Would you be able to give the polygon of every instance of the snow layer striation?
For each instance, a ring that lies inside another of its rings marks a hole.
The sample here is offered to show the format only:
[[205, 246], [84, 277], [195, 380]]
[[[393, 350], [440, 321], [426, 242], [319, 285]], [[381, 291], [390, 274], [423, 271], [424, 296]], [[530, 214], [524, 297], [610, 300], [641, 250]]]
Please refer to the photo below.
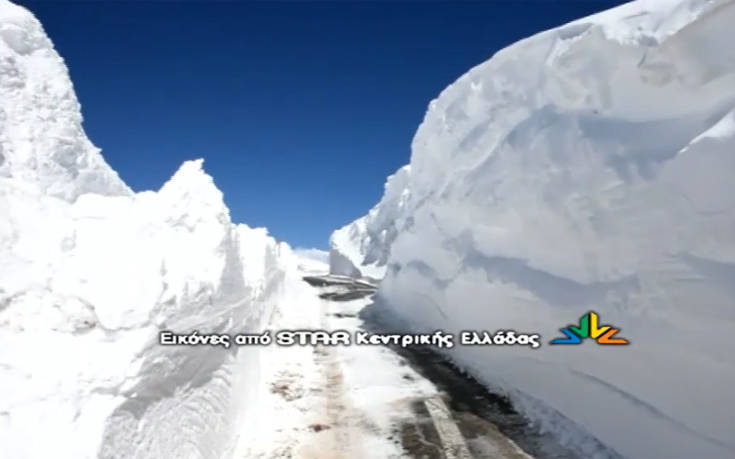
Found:
[[377, 263], [387, 266], [378, 296], [386, 309], [404, 319], [410, 327], [423, 330], [504, 329], [541, 333], [547, 343], [589, 310], [598, 311], [603, 322], [615, 325], [632, 343], [628, 346], [544, 346], [536, 351], [506, 347], [459, 347], [450, 356], [490, 386], [508, 392], [532, 419], [587, 456], [718, 458], [735, 456], [732, 432], [734, 397], [729, 381], [735, 380], [734, 345], [730, 335], [735, 326], [735, 52], [735, 1], [651, 0], [639, 1], [544, 32], [510, 46], [460, 78], [433, 101], [413, 141], [410, 165], [396, 190], [389, 181], [383, 200], [366, 216], [332, 236], [332, 270], [343, 271]]

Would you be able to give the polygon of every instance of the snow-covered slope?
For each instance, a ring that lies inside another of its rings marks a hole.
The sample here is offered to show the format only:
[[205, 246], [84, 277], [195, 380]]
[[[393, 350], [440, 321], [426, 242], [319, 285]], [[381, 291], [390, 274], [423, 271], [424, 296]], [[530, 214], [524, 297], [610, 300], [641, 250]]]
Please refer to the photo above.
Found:
[[[539, 350], [477, 347], [454, 348], [452, 358], [490, 385], [505, 390], [533, 418], [590, 457], [598, 450], [597, 439], [609, 448], [603, 454], [636, 457], [722, 458], [735, 456], [732, 428], [735, 399], [730, 382], [735, 380], [734, 345], [730, 335], [735, 326], [735, 52], [735, 1], [650, 0], [634, 2], [523, 40], [469, 71], [433, 101], [414, 139], [410, 167], [402, 189], [391, 190], [372, 213], [333, 235], [333, 251], [356, 267], [387, 258], [387, 271], [378, 293], [383, 305], [419, 330], [508, 329], [541, 333], [546, 342], [559, 335], [558, 331], [592, 309], [632, 342], [629, 346], [543, 346]], [[395, 196], [406, 197], [395, 206]]]
[[202, 160], [188, 162], [157, 192], [132, 193], [82, 132], [80, 111], [65, 67], [36, 19], [24, 9], [0, 0], [0, 394], [0, 455], [4, 458], [220, 458], [233, 446], [242, 416], [248, 417], [248, 395], [258, 383], [258, 348], [159, 346], [158, 330], [213, 332], [256, 332], [269, 318], [295, 262], [287, 245], [277, 243], [263, 230], [232, 224], [221, 193], [202, 168]]

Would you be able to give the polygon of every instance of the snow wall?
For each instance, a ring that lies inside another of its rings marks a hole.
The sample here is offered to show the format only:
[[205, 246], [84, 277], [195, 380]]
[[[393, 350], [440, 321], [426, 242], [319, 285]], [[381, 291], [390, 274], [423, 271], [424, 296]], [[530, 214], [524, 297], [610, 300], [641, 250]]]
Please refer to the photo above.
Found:
[[[545, 344], [535, 351], [524, 347], [455, 347], [449, 357], [492, 388], [506, 392], [533, 421], [579, 451], [583, 457], [708, 458], [735, 457], [734, 416], [735, 346], [730, 334], [735, 327], [735, 46], [735, 1], [651, 0], [634, 2], [522, 40], [469, 71], [434, 99], [413, 140], [410, 164], [388, 182], [383, 200], [367, 215], [332, 236], [333, 272], [379, 268], [386, 273], [379, 290], [379, 304], [415, 330], [511, 330], [541, 334]], [[591, 309], [632, 343], [627, 346], [601, 346], [589, 340], [582, 345], [550, 346], [548, 342]]]
[[37, 20], [24, 9], [4, 0], [0, 0], [0, 395], [0, 456], [14, 459], [63, 458], [225, 458], [248, 422], [249, 397], [259, 383], [257, 347], [166, 347], [158, 345], [158, 330], [213, 332], [261, 332], [290, 277], [293, 260], [289, 246], [277, 243], [263, 230], [232, 224], [221, 193], [203, 169], [201, 160], [187, 162], [158, 192], [133, 193], [107, 164], [83, 132], [80, 110], [65, 66]]
[[398, 228], [404, 227], [401, 219], [407, 214], [405, 207], [409, 201], [409, 186], [410, 166], [404, 166], [388, 178], [385, 185], [385, 191], [381, 202], [377, 205], [366, 215], [340, 229], [336, 230], [330, 237], [330, 250], [329, 255], [330, 273], [358, 277], [367, 277], [375, 279], [380, 279], [384, 277], [391, 246], [398, 233]]

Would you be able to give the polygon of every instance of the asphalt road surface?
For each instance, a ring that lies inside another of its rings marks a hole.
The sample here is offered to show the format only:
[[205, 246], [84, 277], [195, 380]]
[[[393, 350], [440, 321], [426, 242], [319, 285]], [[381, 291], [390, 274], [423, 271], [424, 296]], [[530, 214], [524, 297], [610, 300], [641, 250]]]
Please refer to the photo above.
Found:
[[[478, 458], [519, 459], [535, 458], [576, 459], [575, 455], [548, 435], [538, 431], [529, 421], [516, 411], [507, 398], [490, 392], [480, 383], [454, 366], [433, 348], [414, 346], [404, 347], [386, 345], [388, 349], [399, 357], [402, 363], [413, 368], [417, 374], [429, 381], [438, 389], [437, 395], [411, 401], [413, 418], [402, 423], [397, 430], [396, 437], [407, 457], [430, 459]], [[378, 287], [371, 281], [338, 276], [307, 276], [303, 279], [317, 289], [320, 298], [333, 302], [350, 302], [356, 299], [372, 296]], [[360, 319], [360, 329], [376, 333], [399, 332], [388, 325], [397, 322], [388, 317], [373, 304], [369, 304], [358, 311], [347, 308], [342, 312], [338, 307], [331, 310], [331, 317], [338, 319]]]

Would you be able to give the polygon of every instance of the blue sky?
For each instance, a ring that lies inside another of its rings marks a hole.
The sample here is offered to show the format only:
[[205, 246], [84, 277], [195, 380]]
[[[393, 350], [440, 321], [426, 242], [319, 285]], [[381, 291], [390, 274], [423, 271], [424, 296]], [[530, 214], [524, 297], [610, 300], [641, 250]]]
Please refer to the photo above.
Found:
[[429, 102], [451, 82], [501, 48], [531, 34], [616, 5], [622, 1], [562, 0], [463, 2], [271, 2], [267, 3], [168, 1], [19, 1], [37, 15], [68, 64], [82, 108], [87, 133], [109, 162], [135, 191], [157, 189], [173, 174], [182, 161], [200, 157], [222, 191], [234, 222], [268, 227], [272, 235], [295, 246], [326, 248], [330, 232], [363, 214], [381, 198], [385, 177], [410, 160], [410, 142]]

